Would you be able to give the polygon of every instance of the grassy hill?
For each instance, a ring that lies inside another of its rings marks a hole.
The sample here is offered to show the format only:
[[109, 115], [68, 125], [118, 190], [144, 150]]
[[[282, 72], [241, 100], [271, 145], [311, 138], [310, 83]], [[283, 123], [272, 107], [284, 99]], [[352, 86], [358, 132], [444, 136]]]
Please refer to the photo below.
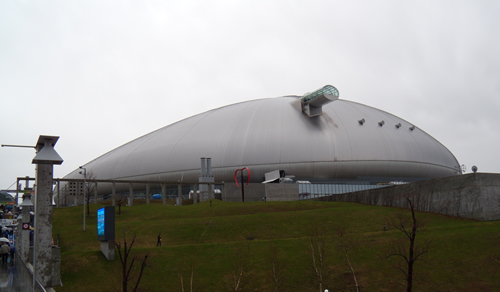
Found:
[[[354, 282], [343, 253], [339, 247], [336, 232], [340, 228], [347, 229], [347, 238], [352, 242], [349, 256], [362, 291], [404, 291], [404, 275], [396, 269], [400, 260], [394, 257], [385, 258], [394, 241], [403, 238], [403, 233], [389, 227], [385, 232], [382, 227], [400, 212], [410, 214], [408, 210], [348, 203], [302, 201], [288, 202], [273, 202], [231, 203], [213, 200], [199, 204], [180, 206], [157, 204], [143, 204], [122, 208], [120, 216], [116, 208], [116, 241], [123, 243], [123, 233], [129, 242], [136, 236], [131, 255], [137, 256], [150, 255], [138, 291], [181, 291], [181, 273], [184, 280], [184, 291], [190, 291], [191, 264], [194, 263], [193, 291], [231, 291], [232, 275], [236, 270], [237, 263], [245, 259], [240, 291], [274, 291], [271, 258], [276, 255], [283, 275], [283, 291], [318, 291], [318, 285], [312, 269], [312, 262], [309, 250], [309, 238], [316, 229], [328, 235], [323, 289], [331, 291], [355, 291]], [[500, 253], [500, 221], [481, 222], [417, 212], [417, 219], [425, 221], [425, 226], [417, 236], [417, 243], [431, 242], [429, 252], [416, 265], [415, 291], [500, 291], [500, 266], [490, 259]], [[96, 210], [104, 205], [91, 205], [91, 216], [87, 217], [86, 231], [82, 230], [82, 206], [54, 210], [53, 225], [54, 239], [60, 234], [62, 285], [55, 291], [120, 291], [121, 264], [119, 258], [113, 262], [107, 261], [101, 253], [96, 228]], [[162, 232], [162, 247], [156, 247], [157, 234]], [[136, 261], [134, 272], [138, 274], [140, 263]]]

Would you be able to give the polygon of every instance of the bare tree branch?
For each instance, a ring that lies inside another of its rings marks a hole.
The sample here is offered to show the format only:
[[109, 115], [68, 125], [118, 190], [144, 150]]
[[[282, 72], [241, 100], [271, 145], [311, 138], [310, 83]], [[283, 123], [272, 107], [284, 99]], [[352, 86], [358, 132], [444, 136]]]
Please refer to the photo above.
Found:
[[122, 193], [118, 194], [117, 193], [117, 197], [115, 203], [118, 206], [119, 210], [119, 215], [121, 215], [121, 207], [127, 203], [127, 199], [125, 195]]
[[249, 268], [250, 252], [250, 245], [240, 245], [235, 248], [233, 265], [232, 270], [230, 274], [231, 280], [230, 286], [231, 290], [235, 292], [240, 290], [243, 278], [246, 272]]
[[411, 218], [409, 218], [401, 212], [396, 216], [396, 220], [391, 223], [391, 226], [395, 228], [404, 234], [407, 240], [407, 244], [403, 241], [397, 241], [393, 243], [387, 256], [387, 258], [392, 257], [398, 257], [403, 259], [405, 263], [405, 267], [396, 267], [405, 275], [406, 283], [406, 288], [407, 292], [411, 292], [413, 288], [413, 279], [414, 265], [420, 257], [427, 253], [429, 249], [430, 242], [427, 242], [422, 245], [417, 245], [416, 239], [417, 235], [422, 227], [422, 223], [416, 218], [414, 202], [411, 200], [409, 195], [404, 196], [404, 197], [411, 211]]
[[191, 262], [191, 269], [190, 286], [190, 292], [194, 292], [193, 284], [194, 280], [194, 266], [195, 264], [196, 250], [193, 254]]
[[[123, 231], [123, 253], [122, 255], [121, 244], [115, 244], [116, 248], [117, 247], [120, 260], [122, 267], [122, 292], [127, 292], [128, 288], [128, 285], [131, 280], [131, 274], [136, 258], [133, 258], [129, 266], [128, 265], [128, 261], [130, 254], [132, 248], [136, 237], [134, 236], [131, 241], [129, 246], [127, 243], [126, 236], [125, 237], [126, 231]], [[144, 270], [147, 265], [146, 262], [149, 255], [150, 254], [146, 254], [142, 260], [140, 272], [133, 291], [137, 291]]]
[[280, 258], [280, 253], [279, 249], [275, 246], [273, 242], [271, 242], [269, 248], [270, 259], [271, 269], [271, 276], [274, 286], [274, 291], [277, 292], [283, 289], [285, 282], [284, 265]]
[[[195, 252], [192, 254], [190, 268], [190, 280], [189, 278], [190, 291], [193, 292], [194, 290], [193, 284], [194, 282], [194, 270], [196, 255], [196, 249]], [[183, 292], [185, 291], [184, 286], [184, 265], [185, 259], [183, 256], [182, 259], [180, 263], [179, 275], [181, 283], [181, 291]]]
[[309, 252], [311, 253], [312, 261], [312, 267], [318, 282], [319, 291], [323, 292], [322, 285], [323, 287], [324, 274], [323, 276], [324, 270], [325, 258], [327, 254], [327, 240], [328, 238], [327, 233], [324, 229], [320, 231], [317, 227], [312, 232], [312, 233], [309, 237]]
[[184, 263], [184, 258], [183, 256], [181, 262], [180, 266], [180, 270], [179, 274], [181, 285], [181, 292], [184, 292], [183, 270], [184, 268], [183, 269]]
[[145, 255], [143, 260], [142, 260], [140, 272], [135, 286], [134, 288], [134, 292], [136, 292], [138, 288], [140, 281], [142, 277], [143, 273], [144, 270], [147, 265], [146, 264], [147, 259], [149, 255], [149, 253], [146, 255]]
[[88, 171], [90, 172], [86, 172], [86, 182], [84, 186], [84, 196], [87, 196], [83, 199], [86, 201], [87, 206], [87, 216], [91, 215], [90, 214], [90, 200], [91, 196], [96, 190], [96, 182], [92, 182], [95, 178], [95, 176], [92, 171]]
[[360, 292], [359, 291], [359, 287], [358, 283], [353, 267], [351, 263], [348, 255], [348, 251], [352, 245], [352, 244], [346, 237], [347, 232], [346, 229], [341, 227], [337, 231], [337, 235], [339, 238], [340, 242], [340, 246], [345, 255], [347, 264], [348, 264], [356, 286], [356, 291]]

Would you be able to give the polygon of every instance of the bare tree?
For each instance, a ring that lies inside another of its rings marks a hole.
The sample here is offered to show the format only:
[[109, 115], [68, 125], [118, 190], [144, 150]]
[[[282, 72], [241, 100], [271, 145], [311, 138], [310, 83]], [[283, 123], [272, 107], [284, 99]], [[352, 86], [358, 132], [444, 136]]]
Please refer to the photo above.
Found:
[[119, 215], [121, 215], [121, 209], [122, 205], [126, 205], [127, 201], [127, 198], [125, 194], [121, 193], [120, 193], [118, 194], [117, 195], [116, 201], [115, 203], [118, 207], [119, 211]]
[[499, 265], [500, 267], [500, 254], [494, 254], [494, 255], [490, 257], [491, 261], [497, 265]]
[[94, 175], [92, 171], [88, 171], [90, 172], [84, 172], [86, 173], [85, 180], [86, 180], [84, 186], [83, 185], [84, 190], [83, 195], [85, 196], [84, 200], [86, 201], [87, 207], [87, 216], [91, 215], [90, 214], [90, 200], [91, 196], [96, 190], [96, 182], [92, 181], [94, 180], [96, 176]]
[[[139, 257], [133, 257], [129, 266], [128, 261], [130, 257], [130, 252], [133, 246], [136, 237], [134, 236], [128, 246], [125, 235], [125, 230], [123, 233], [123, 254], [122, 256], [121, 246], [115, 243], [116, 247], [117, 247], [122, 267], [122, 292], [127, 292], [128, 290], [129, 283], [133, 278], [131, 274], [132, 269], [134, 265], [135, 261]], [[133, 292], [136, 292], [143, 274], [143, 272], [146, 266], [146, 262], [149, 255], [149, 253], [144, 256], [141, 262], [141, 268], [134, 287]]]
[[242, 281], [246, 273], [249, 268], [250, 262], [250, 245], [248, 244], [246, 245], [240, 245], [236, 247], [234, 251], [234, 255], [232, 265], [232, 269], [230, 275], [230, 282], [229, 284], [231, 291], [235, 292], [240, 290], [242, 285]]
[[345, 228], [341, 227], [336, 231], [339, 241], [339, 245], [344, 254], [348, 265], [354, 280], [356, 287], [356, 291], [360, 292], [357, 279], [352, 265], [349, 257], [348, 252], [353, 246], [354, 245], [352, 241], [348, 238], [347, 237], [347, 232]]
[[274, 286], [274, 290], [275, 292], [282, 291], [284, 287], [285, 283], [285, 280], [284, 265], [280, 258], [280, 253], [278, 248], [272, 243], [271, 243], [269, 247], [271, 266], [271, 274]]
[[69, 197], [70, 193], [70, 192], [68, 189], [68, 184], [67, 184], [59, 191], [57, 203], [59, 207], [62, 206], [67, 206], [67, 198]]
[[[196, 250], [192, 255], [191, 261], [190, 272], [190, 282], [189, 280], [190, 290], [188, 291], [193, 292], [194, 290], [193, 284], [194, 282], [194, 269], [196, 254]], [[181, 262], [180, 269], [180, 275], [179, 273], [181, 284], [181, 291], [183, 292], [185, 291], [184, 286], [183, 272], [184, 268], [184, 257], [183, 257]]]
[[411, 211], [411, 218], [409, 218], [401, 212], [397, 215], [396, 219], [390, 225], [403, 233], [405, 237], [403, 240], [397, 241], [392, 244], [390, 251], [387, 257], [391, 257], [395, 256], [401, 258], [405, 263], [397, 268], [405, 275], [406, 283], [406, 291], [411, 292], [413, 288], [414, 272], [414, 265], [424, 254], [428, 252], [430, 242], [427, 242], [421, 245], [417, 245], [416, 238], [422, 227], [422, 223], [417, 220], [412, 200], [407, 195], [404, 197]]
[[325, 264], [325, 260], [327, 253], [328, 248], [327, 246], [328, 240], [328, 236], [326, 230], [319, 230], [319, 228], [314, 228], [309, 238], [309, 251], [311, 255], [312, 259], [312, 267], [318, 283], [319, 291], [323, 292], [324, 272]]

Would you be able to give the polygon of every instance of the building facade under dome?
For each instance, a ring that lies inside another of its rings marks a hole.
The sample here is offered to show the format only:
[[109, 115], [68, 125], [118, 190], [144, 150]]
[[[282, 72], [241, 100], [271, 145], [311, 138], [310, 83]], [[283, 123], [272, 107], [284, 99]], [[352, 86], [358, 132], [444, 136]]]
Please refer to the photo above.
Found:
[[[122, 180], [139, 180], [156, 182], [171, 181], [198, 181], [201, 157], [211, 157], [212, 171], [216, 182], [233, 182], [236, 168], [248, 167], [251, 172], [251, 182], [258, 183], [264, 181], [264, 174], [279, 169], [285, 170], [286, 174], [294, 176], [294, 180], [303, 180], [318, 182], [369, 180], [373, 182], [391, 180], [411, 181], [450, 176], [461, 173], [458, 161], [444, 145], [410, 122], [384, 111], [362, 104], [338, 98], [338, 92], [327, 86], [320, 90], [305, 96], [287, 96], [253, 100], [234, 104], [204, 112], [169, 125], [131, 141], [83, 165], [97, 179]], [[78, 179], [83, 178], [78, 169], [64, 177]]]

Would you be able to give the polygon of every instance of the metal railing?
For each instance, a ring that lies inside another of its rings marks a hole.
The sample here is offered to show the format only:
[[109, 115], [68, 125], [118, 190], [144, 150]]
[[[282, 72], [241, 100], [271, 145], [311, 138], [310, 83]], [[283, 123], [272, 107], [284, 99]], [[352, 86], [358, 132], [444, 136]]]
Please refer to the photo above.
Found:
[[35, 285], [33, 285], [33, 270], [32, 265], [24, 262], [21, 257], [16, 250], [15, 255], [14, 268], [15, 266], [14, 275], [14, 291], [19, 292], [46, 292], [46, 289], [42, 286], [38, 280], [35, 281]]

